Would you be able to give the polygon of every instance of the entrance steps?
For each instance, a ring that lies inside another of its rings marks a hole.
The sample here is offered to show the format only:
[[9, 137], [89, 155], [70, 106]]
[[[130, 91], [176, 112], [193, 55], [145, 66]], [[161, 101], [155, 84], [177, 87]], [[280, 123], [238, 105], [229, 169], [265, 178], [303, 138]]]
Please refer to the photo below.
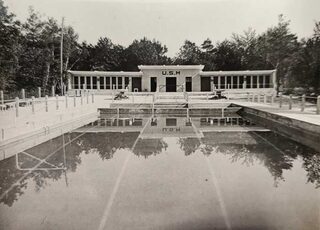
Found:
[[157, 101], [158, 102], [154, 103], [154, 108], [156, 109], [161, 108], [165, 109], [180, 108], [187, 108], [187, 103], [185, 102], [164, 102], [166, 101], [161, 102]]
[[159, 94], [159, 92], [155, 94], [156, 98], [156, 100], [170, 99], [171, 100], [185, 100], [185, 96], [183, 92], [165, 92], [161, 93], [161, 91]]

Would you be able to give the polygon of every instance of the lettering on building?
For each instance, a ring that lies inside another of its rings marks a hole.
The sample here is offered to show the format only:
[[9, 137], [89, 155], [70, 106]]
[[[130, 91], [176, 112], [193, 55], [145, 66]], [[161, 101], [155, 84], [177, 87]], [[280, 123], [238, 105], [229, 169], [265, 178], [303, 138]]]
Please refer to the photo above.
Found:
[[180, 75], [180, 71], [170, 71], [164, 70], [166, 71], [162, 71], [162, 75]]

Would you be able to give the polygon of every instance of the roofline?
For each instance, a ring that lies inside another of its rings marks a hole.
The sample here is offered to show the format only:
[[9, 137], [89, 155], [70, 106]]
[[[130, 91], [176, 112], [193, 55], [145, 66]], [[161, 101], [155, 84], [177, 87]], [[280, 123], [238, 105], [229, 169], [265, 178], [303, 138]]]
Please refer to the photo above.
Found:
[[159, 70], [188, 70], [192, 69], [197, 70], [202, 70], [204, 67], [204, 65], [138, 65], [138, 68], [141, 70]]
[[201, 71], [200, 74], [202, 76], [229, 76], [246, 75], [266, 75], [272, 74], [276, 72], [275, 68], [274, 70], [254, 70], [230, 71]]
[[127, 71], [74, 71], [70, 70], [67, 72], [73, 75], [80, 76], [141, 76], [144, 74], [140, 71], [141, 72]]

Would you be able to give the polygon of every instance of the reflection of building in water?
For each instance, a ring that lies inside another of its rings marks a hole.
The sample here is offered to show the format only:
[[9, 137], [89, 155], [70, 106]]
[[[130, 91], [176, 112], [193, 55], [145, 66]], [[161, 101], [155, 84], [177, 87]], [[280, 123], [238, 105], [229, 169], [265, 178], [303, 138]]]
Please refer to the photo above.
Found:
[[76, 132], [86, 131], [86, 132], [139, 132], [144, 131], [140, 134], [140, 138], [147, 138], [172, 137], [176, 136], [179, 137], [197, 137], [197, 131], [203, 131], [207, 132], [212, 131], [221, 131], [233, 129], [237, 127], [236, 131], [240, 131], [257, 130], [262, 131], [267, 129], [258, 126], [236, 114], [228, 117], [151, 117], [136, 117], [125, 118], [111, 117], [105, 116], [90, 125], [95, 126], [88, 131], [86, 130], [87, 126], [77, 129]]

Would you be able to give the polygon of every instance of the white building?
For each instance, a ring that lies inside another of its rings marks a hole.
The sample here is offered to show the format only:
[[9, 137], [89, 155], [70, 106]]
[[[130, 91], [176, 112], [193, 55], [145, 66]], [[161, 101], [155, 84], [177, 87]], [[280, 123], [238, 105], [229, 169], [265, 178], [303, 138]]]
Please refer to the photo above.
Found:
[[141, 70], [138, 72], [127, 72], [121, 71], [117, 72], [109, 71], [69, 71], [68, 88], [70, 93], [80, 94], [80, 90], [91, 90], [97, 93], [107, 93], [113, 90], [115, 91], [126, 90], [133, 92], [207, 92], [215, 90], [242, 91], [252, 92], [257, 91], [262, 92], [273, 92], [276, 88], [276, 70], [232, 71], [203, 71], [204, 65], [141, 65], [137, 67]]

